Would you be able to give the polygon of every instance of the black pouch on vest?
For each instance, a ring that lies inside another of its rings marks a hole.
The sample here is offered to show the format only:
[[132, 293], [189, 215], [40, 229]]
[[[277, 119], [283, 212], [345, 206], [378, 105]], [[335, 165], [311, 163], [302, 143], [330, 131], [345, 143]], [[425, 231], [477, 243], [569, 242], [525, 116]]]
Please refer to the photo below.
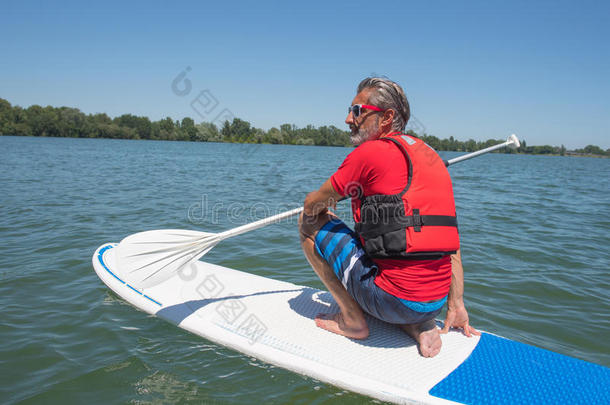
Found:
[[404, 210], [404, 204], [400, 194], [394, 195], [374, 195], [361, 198], [361, 222], [355, 225], [355, 230], [364, 240], [364, 249], [370, 257], [378, 258], [397, 257], [404, 256], [407, 247], [405, 226], [407, 225], [407, 219]]

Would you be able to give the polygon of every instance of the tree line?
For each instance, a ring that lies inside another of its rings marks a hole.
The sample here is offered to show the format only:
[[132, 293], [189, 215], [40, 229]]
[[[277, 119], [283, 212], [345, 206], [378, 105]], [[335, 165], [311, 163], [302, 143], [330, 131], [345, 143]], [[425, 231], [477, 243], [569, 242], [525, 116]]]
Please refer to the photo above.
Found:
[[[192, 118], [186, 117], [181, 120], [174, 120], [169, 117], [153, 122], [149, 118], [126, 114], [113, 118], [104, 113], [86, 114], [76, 108], [33, 105], [25, 109], [19, 106], [12, 106], [7, 100], [0, 98], [0, 135], [129, 139], [138, 139], [207, 142], [255, 143], [330, 146], [350, 146], [349, 132], [332, 126], [322, 126], [317, 128], [311, 125], [301, 128], [288, 124], [283, 124], [278, 128], [274, 127], [266, 131], [252, 126], [249, 122], [234, 117], [233, 122], [225, 121], [219, 129], [214, 123], [204, 122], [196, 125]], [[406, 132], [419, 137], [436, 150], [472, 152], [504, 141], [496, 139], [459, 141], [452, 136], [447, 139], [441, 139], [435, 136], [408, 131]], [[584, 155], [610, 156], [610, 149], [604, 150], [594, 145], [589, 145], [582, 149], [568, 151], [563, 145], [560, 147], [547, 145], [537, 146], [529, 146], [522, 140], [522, 145], [516, 152], [505, 148], [504, 153], [548, 154], [561, 155], [579, 154]]]

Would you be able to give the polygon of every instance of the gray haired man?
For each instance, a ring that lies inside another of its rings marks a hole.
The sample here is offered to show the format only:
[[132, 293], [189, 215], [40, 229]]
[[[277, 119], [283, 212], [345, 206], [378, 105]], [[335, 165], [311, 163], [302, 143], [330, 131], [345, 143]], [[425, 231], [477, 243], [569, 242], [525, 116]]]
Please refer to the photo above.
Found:
[[[439, 333], [445, 333], [452, 327], [461, 328], [466, 335], [479, 334], [470, 324], [463, 300], [463, 277], [451, 180], [445, 167], [434, 151], [414, 136], [402, 134], [410, 116], [410, 108], [403, 90], [396, 82], [383, 78], [367, 78], [360, 83], [345, 120], [351, 130], [351, 141], [356, 147], [346, 158], [340, 167], [319, 189], [307, 195], [299, 224], [302, 248], [310, 264], [337, 302], [340, 312], [333, 314], [317, 314], [316, 325], [326, 330], [355, 339], [366, 339], [369, 334], [365, 313], [387, 322], [398, 325], [417, 341], [422, 356], [432, 357], [439, 353], [442, 345]], [[343, 197], [351, 197], [353, 216], [357, 231], [351, 230], [329, 210]], [[448, 307], [444, 330], [437, 329], [435, 319], [446, 302]]]

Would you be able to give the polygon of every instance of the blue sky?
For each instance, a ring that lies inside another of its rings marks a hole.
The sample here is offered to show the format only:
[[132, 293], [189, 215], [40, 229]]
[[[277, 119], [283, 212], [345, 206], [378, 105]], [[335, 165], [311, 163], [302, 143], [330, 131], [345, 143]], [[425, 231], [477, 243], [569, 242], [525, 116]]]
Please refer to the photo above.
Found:
[[[0, 16], [0, 97], [24, 108], [33, 104], [76, 107], [87, 113], [104, 112], [113, 117], [127, 112], [157, 120], [169, 115], [176, 120], [188, 115], [197, 121], [211, 121], [224, 110], [263, 129], [288, 123], [304, 126], [334, 125], [347, 130], [343, 121], [359, 80], [372, 74], [384, 75], [400, 83], [407, 93], [415, 119], [412, 126], [442, 138], [472, 139], [504, 138], [514, 132], [530, 144], [564, 144], [568, 149], [593, 144], [610, 149], [610, 6], [608, 2], [510, 2], [488, 1], [484, 2], [328, 1], [320, 2], [165, 2], [59, 2], [3, 1]], [[172, 91], [172, 81], [189, 66], [190, 93], [180, 96]], [[193, 100], [200, 113], [193, 111]]]

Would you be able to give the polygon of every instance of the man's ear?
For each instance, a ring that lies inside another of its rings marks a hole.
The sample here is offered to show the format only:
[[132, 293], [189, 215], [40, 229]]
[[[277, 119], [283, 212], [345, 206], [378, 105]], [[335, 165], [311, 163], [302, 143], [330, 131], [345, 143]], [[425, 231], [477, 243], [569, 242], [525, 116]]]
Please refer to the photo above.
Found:
[[392, 109], [388, 109], [384, 111], [384, 114], [381, 123], [381, 127], [391, 127], [394, 117], [396, 112]]

